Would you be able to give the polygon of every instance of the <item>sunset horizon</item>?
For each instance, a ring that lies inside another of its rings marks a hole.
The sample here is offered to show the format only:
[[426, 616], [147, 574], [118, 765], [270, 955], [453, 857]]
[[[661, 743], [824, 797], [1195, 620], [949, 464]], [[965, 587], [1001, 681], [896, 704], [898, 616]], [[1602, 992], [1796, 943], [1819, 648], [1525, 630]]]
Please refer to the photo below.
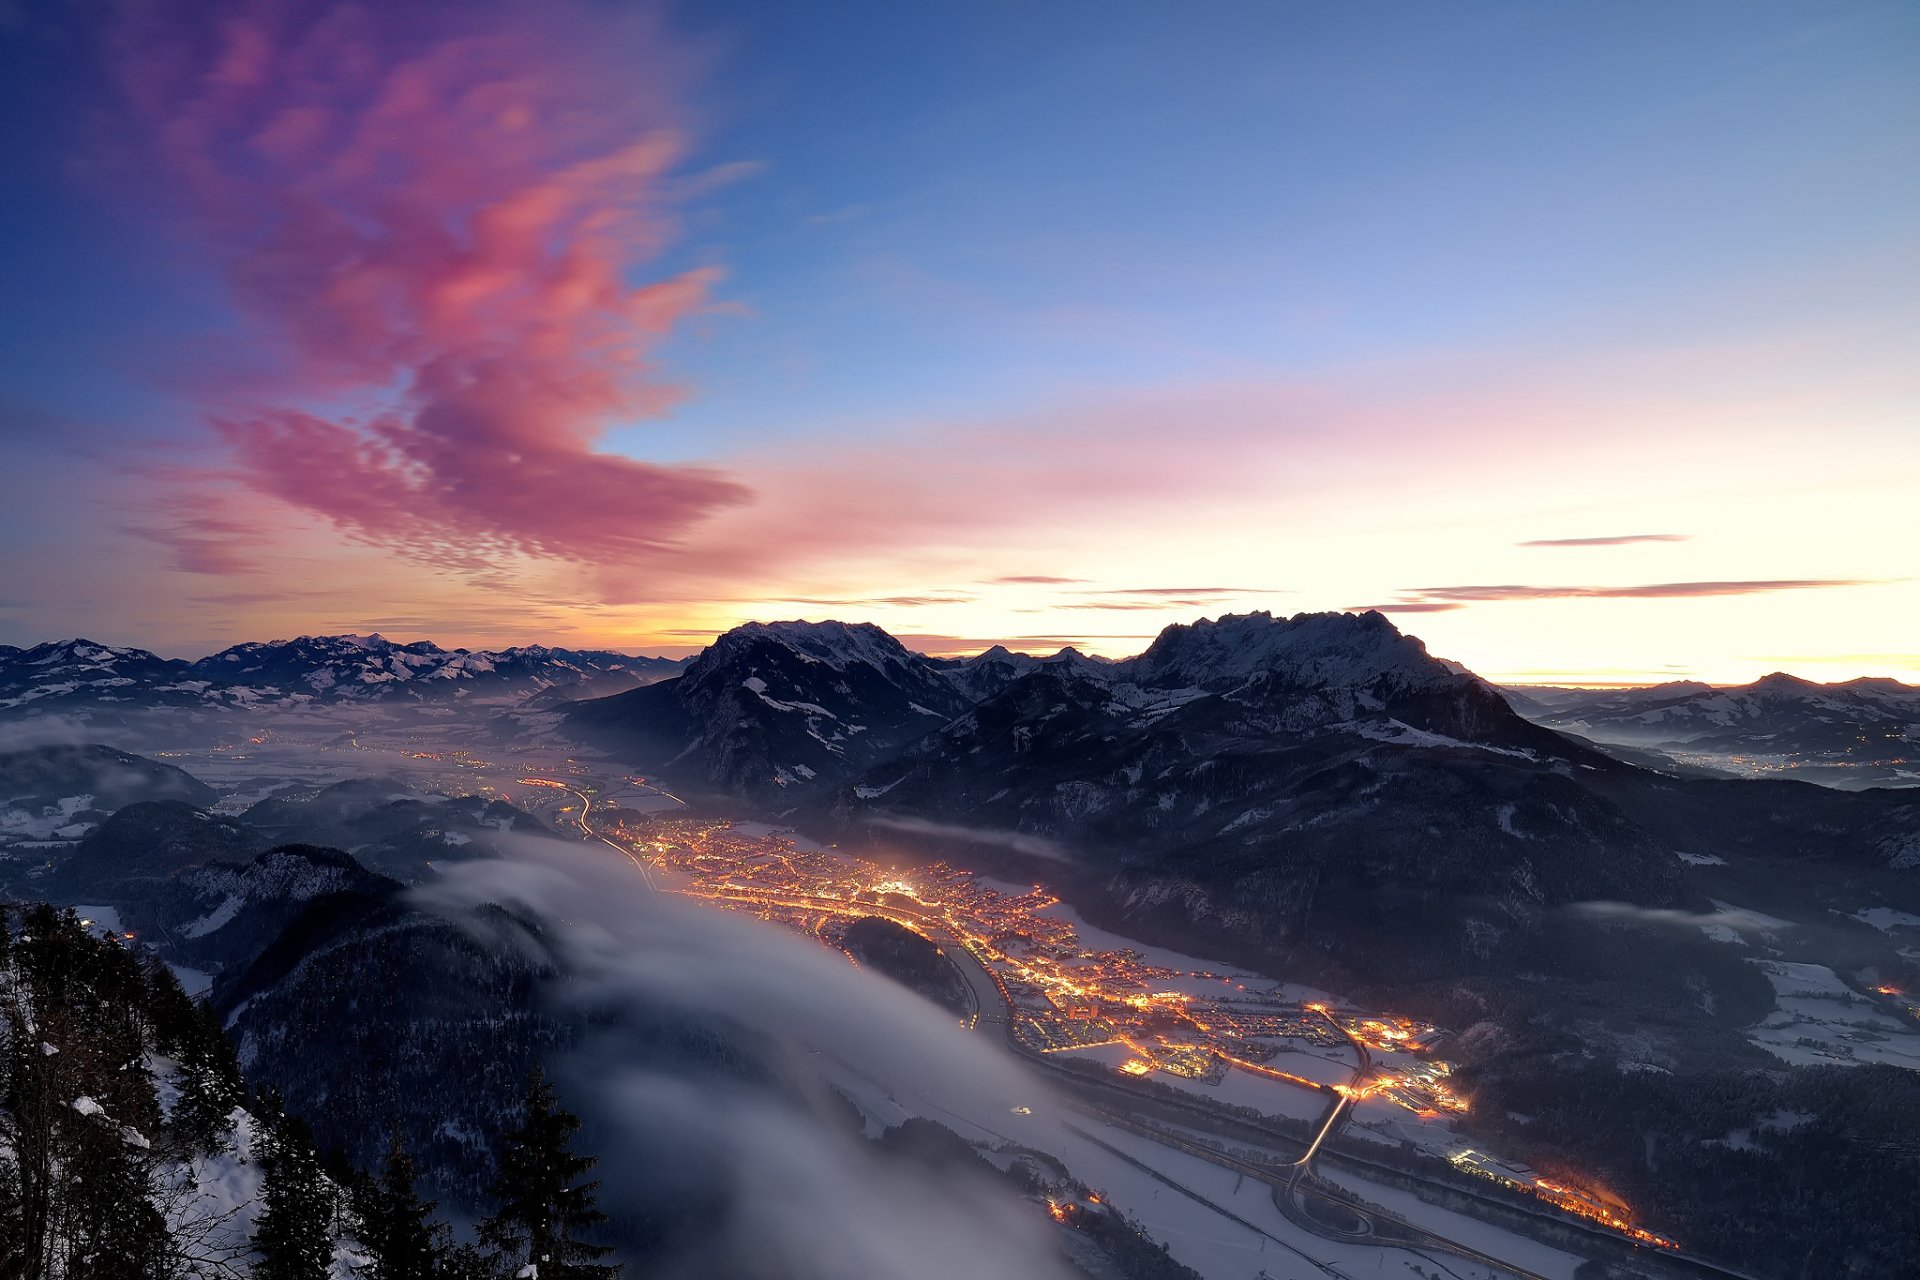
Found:
[[[0, 423], [15, 453], [4, 487], [16, 557], [0, 600], [0, 643], [86, 634], [179, 654], [272, 636], [384, 630], [474, 646], [525, 642], [681, 652], [743, 620], [807, 615], [869, 621], [945, 650], [1063, 643], [1119, 657], [1170, 623], [1221, 612], [1380, 609], [1443, 653], [1501, 682], [1744, 682], [1779, 668], [1817, 680], [1920, 676], [1910, 625], [1920, 606], [1901, 498], [1920, 478], [1914, 364], [1914, 179], [1895, 159], [1920, 106], [1896, 59], [1913, 30], [1894, 6], [1820, 15], [1699, 5], [1653, 51], [1605, 20], [1487, 8], [1464, 20], [1412, 17], [1387, 40], [1357, 17], [1241, 12], [1249, 39], [1222, 45], [1213, 26], [1135, 13], [1097, 33], [1038, 18], [1017, 46], [962, 23], [938, 66], [999, 66], [991, 92], [934, 73], [890, 82], [891, 111], [844, 80], [851, 56], [817, 29], [751, 7], [708, 15], [635, 5], [602, 22], [566, 6], [346, 11], [327, 24], [251, 5], [146, 4], [91, 23], [33, 6], [8, 39], [15, 93], [84, 98], [70, 128], [12, 128], [13, 237], [43, 246], [15, 267], [50, 303], [7, 322]], [[932, 17], [872, 19], [871, 56], [925, 67]], [[1562, 87], [1536, 112], [1540, 66], [1497, 50], [1550, 47]], [[1108, 118], [1132, 131], [1126, 163], [1097, 145]]]

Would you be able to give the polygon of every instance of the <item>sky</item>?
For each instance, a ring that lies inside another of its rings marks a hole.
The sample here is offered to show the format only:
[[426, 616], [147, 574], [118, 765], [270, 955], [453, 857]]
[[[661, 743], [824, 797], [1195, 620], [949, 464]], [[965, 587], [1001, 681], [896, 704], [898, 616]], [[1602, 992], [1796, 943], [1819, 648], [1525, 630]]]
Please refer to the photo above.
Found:
[[364, 6], [308, 0], [0, 0], [0, 644], [84, 636], [193, 657], [242, 640], [367, 630], [470, 646], [533, 642], [676, 655], [749, 618], [869, 619], [920, 649], [1138, 652], [1163, 625], [1231, 612], [1378, 608], [1441, 654], [1510, 683], [1738, 682], [1781, 668], [1819, 680], [1920, 675], [1920, 6], [1784, 3], [949, 4], [430, 0]]

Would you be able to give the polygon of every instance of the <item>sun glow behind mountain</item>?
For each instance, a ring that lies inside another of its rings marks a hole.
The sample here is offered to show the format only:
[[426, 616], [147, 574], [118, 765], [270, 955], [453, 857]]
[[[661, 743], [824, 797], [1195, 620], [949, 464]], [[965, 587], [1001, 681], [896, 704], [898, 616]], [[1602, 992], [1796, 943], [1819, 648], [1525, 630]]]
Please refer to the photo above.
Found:
[[42, 120], [45, 103], [86, 102], [71, 127], [7, 126], [9, 186], [32, 193], [6, 223], [24, 297], [56, 301], [0, 321], [0, 436], [15, 462], [0, 480], [9, 557], [0, 640], [83, 634], [185, 654], [260, 636], [373, 630], [487, 647], [534, 641], [671, 655], [754, 617], [870, 618], [920, 649], [1136, 652], [1165, 624], [1207, 614], [1377, 608], [1491, 679], [1545, 685], [1748, 680], [1781, 667], [1824, 681], [1874, 673], [1920, 680], [1908, 507], [1920, 475], [1912, 351], [1919, 262], [1905, 210], [1920, 193], [1904, 152], [1920, 119], [1911, 10], [1698, 6], [1665, 35], [1666, 60], [1598, 13], [1410, 15], [1393, 32], [1333, 14], [1120, 15], [1095, 32], [1055, 14], [1008, 34], [974, 14], [863, 9], [820, 24], [747, 5], [676, 16], [641, 5], [352, 7], [144, 1], [93, 25], [32, 8], [6, 33], [12, 121]]

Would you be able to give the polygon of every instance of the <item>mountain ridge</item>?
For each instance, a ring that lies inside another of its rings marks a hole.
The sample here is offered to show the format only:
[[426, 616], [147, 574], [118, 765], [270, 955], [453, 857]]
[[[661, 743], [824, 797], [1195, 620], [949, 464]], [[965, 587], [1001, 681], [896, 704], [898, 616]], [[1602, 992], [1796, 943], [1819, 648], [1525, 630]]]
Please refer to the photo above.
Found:
[[1581, 698], [1569, 690], [1542, 697], [1521, 691], [1516, 706], [1537, 723], [1592, 740], [1603, 747], [1647, 751], [1736, 773], [1782, 775], [1847, 788], [1920, 785], [1920, 689], [1886, 677], [1860, 677], [1841, 682], [1821, 683], [1775, 671], [1745, 685], [1713, 686], [1685, 682], [1634, 689], [1594, 691]]
[[0, 715], [29, 716], [72, 711], [168, 708], [227, 710], [309, 706], [348, 702], [476, 700], [509, 703], [567, 690], [610, 693], [680, 671], [682, 660], [537, 645], [492, 650], [446, 649], [432, 641], [394, 642], [375, 635], [308, 636], [237, 644], [197, 659], [167, 659], [147, 650], [104, 645], [82, 638], [46, 643], [26, 649], [0, 648]]

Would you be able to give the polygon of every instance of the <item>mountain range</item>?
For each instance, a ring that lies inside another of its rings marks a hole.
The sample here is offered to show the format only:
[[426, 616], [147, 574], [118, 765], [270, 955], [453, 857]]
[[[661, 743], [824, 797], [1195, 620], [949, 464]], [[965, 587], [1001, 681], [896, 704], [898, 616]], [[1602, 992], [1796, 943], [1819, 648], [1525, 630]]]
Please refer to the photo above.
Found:
[[101, 714], [161, 708], [216, 709], [279, 709], [358, 703], [520, 702], [560, 691], [573, 697], [610, 694], [679, 672], [680, 660], [532, 645], [493, 651], [443, 648], [429, 641], [398, 643], [377, 635], [313, 636], [236, 645], [196, 660], [167, 659], [146, 650], [109, 646], [81, 638], [22, 649], [0, 645], [0, 719], [58, 713], [89, 719]]
[[[1321, 970], [1333, 980], [1403, 984], [1408, 972], [1442, 981], [1544, 967], [1630, 985], [1723, 984], [1707, 1001], [1737, 1008], [1752, 972], [1638, 945], [1622, 957], [1610, 927], [1580, 913], [1595, 902], [1706, 919], [1726, 900], [1771, 913], [1920, 912], [1920, 792], [1886, 788], [1849, 793], [1797, 783], [1706, 779], [1616, 758], [1595, 741], [1601, 709], [1497, 689], [1374, 614], [1251, 614], [1169, 627], [1139, 656], [1111, 662], [1066, 650], [1047, 658], [995, 650], [960, 659], [919, 655], [873, 624], [778, 622], [738, 626], [686, 664], [534, 647], [486, 654], [348, 636], [240, 646], [190, 664], [79, 641], [0, 653], [0, 682], [14, 706], [110, 706], [106, 699], [212, 699], [227, 707], [309, 705], [542, 706], [538, 728], [594, 746], [725, 814], [782, 819], [820, 837], [1057, 883], [1114, 928], [1252, 962]], [[303, 814], [275, 800], [249, 819], [274, 839], [349, 847], [386, 875], [492, 830], [490, 814], [402, 803], [385, 782], [365, 781], [325, 797]], [[1728, 730], [1760, 724], [1734, 707], [1783, 703], [1780, 679], [1743, 691], [1681, 688], [1613, 698], [1610, 714]], [[1815, 690], [1817, 711], [1894, 706], [1896, 691], [1855, 684], [1845, 699]], [[41, 826], [76, 820], [37, 801], [21, 811]], [[1553, 727], [1580, 709], [1585, 735]]]
[[1719, 687], [1688, 681], [1643, 688], [1603, 690], [1525, 688], [1504, 690], [1514, 708], [1539, 724], [1590, 739], [1604, 749], [1636, 753], [1628, 758], [1646, 759], [1649, 752], [1681, 767], [1708, 768], [1740, 775], [1790, 777], [1847, 788], [1920, 785], [1920, 688], [1882, 677], [1821, 684], [1775, 672], [1747, 685]]
[[1509, 974], [1542, 965], [1683, 1000], [1691, 980], [1720, 1008], [1741, 1007], [1752, 970], [1699, 956], [1676, 961], [1660, 940], [1622, 952], [1619, 937], [1580, 913], [1594, 902], [1709, 919], [1716, 899], [1851, 912], [1873, 904], [1919, 906], [1920, 793], [1884, 789], [1851, 795], [1803, 784], [1695, 780], [1633, 765], [1521, 716], [1499, 689], [1428, 652], [1379, 614], [1253, 614], [1167, 628], [1143, 654], [1118, 662], [992, 654], [957, 661], [913, 654], [877, 628], [833, 623], [750, 624], [722, 637], [679, 675], [627, 693], [564, 707], [564, 729], [715, 803], [788, 820], [823, 838], [926, 851], [1067, 886], [1122, 931], [1403, 986], [1408, 975]]

